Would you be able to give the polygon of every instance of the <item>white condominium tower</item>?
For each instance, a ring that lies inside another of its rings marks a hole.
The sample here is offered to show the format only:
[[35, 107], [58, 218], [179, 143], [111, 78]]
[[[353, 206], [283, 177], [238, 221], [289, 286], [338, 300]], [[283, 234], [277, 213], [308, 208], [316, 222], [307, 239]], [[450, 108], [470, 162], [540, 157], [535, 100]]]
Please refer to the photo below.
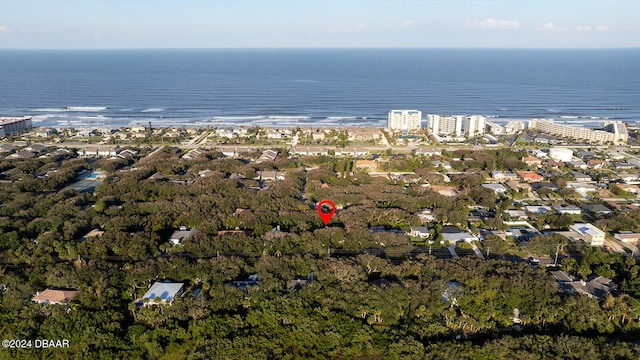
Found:
[[468, 137], [472, 137], [485, 134], [485, 117], [476, 115], [472, 116], [442, 116], [434, 114], [427, 114], [427, 128], [430, 133], [437, 136], [452, 137], [461, 137], [463, 134]]
[[471, 137], [479, 136], [484, 134], [485, 130], [485, 116], [474, 115], [465, 117], [464, 122], [464, 131], [466, 136]]
[[430, 133], [437, 136], [445, 136], [460, 137], [462, 133], [463, 116], [443, 116], [432, 114], [427, 114], [427, 128]]
[[402, 131], [404, 132], [413, 130], [417, 130], [421, 129], [421, 118], [422, 114], [421, 111], [415, 110], [393, 110], [388, 113], [388, 129], [396, 131]]

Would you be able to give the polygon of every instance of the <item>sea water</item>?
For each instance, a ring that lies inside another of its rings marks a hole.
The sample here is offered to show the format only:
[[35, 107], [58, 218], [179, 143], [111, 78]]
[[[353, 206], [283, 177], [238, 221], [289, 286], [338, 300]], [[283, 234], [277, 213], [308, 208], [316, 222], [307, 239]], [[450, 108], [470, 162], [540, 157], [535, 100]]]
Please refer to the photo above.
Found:
[[541, 49], [223, 49], [177, 50], [0, 50], [0, 116], [33, 116], [34, 126], [75, 127], [117, 127], [137, 124], [159, 126], [197, 125], [214, 127], [247, 125], [270, 126], [385, 126], [388, 111], [394, 109], [417, 109], [424, 113], [489, 116], [497, 123], [535, 118], [552, 118], [558, 122], [583, 126], [597, 126], [606, 120], [621, 120], [634, 124], [640, 117], [640, 49], [563, 50]]

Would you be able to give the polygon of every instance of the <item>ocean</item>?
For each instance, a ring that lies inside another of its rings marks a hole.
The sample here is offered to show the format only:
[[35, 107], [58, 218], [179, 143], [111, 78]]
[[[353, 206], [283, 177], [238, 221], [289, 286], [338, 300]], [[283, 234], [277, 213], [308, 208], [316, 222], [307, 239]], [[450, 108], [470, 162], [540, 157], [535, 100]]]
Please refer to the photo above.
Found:
[[395, 109], [416, 109], [428, 114], [483, 115], [498, 123], [535, 118], [551, 118], [564, 123], [583, 126], [599, 126], [605, 120], [621, 120], [634, 125], [640, 118], [640, 49], [563, 50], [517, 49], [223, 49], [177, 50], [0, 50], [0, 116], [32, 116], [34, 126], [70, 127], [119, 127], [152, 122], [153, 126], [204, 126], [219, 127], [249, 125], [270, 127], [289, 126], [366, 126], [385, 127], [388, 110]]

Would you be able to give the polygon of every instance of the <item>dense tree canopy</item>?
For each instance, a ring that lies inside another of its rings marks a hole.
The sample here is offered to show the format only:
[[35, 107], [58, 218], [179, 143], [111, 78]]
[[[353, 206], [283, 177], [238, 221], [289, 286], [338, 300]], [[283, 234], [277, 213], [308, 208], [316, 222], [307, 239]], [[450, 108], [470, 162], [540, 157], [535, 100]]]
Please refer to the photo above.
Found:
[[[510, 202], [479, 186], [485, 173], [496, 168], [511, 170], [521, 168], [520, 153], [491, 151], [463, 152], [454, 156], [473, 159], [458, 162], [479, 171], [450, 179], [462, 190], [457, 197], [446, 197], [427, 187], [354, 172], [353, 159], [337, 159], [327, 156], [259, 163], [240, 158], [231, 160], [212, 150], [193, 160], [183, 159], [184, 150], [165, 147], [139, 161], [60, 159], [2, 160], [0, 167], [10, 178], [0, 196], [0, 329], [5, 339], [69, 339], [69, 349], [3, 349], [4, 357], [105, 358], [323, 358], [640, 358], [640, 348], [631, 341], [638, 338], [640, 319], [638, 265], [627, 257], [587, 250], [583, 259], [565, 267], [581, 277], [596, 273], [613, 278], [627, 294], [614, 294], [599, 301], [562, 293], [553, 278], [542, 269], [501, 260], [482, 260], [472, 256], [446, 260], [415, 254], [403, 232], [423, 224], [415, 212], [432, 208], [436, 221], [429, 225], [436, 234], [446, 222], [466, 227], [469, 205], [481, 205], [493, 211], [508, 207]], [[185, 283], [185, 292], [170, 305], [137, 307], [134, 303], [156, 281], [169, 280]], [[49, 287], [74, 289], [79, 292], [68, 305], [40, 305], [30, 301], [36, 292]], [[78, 179], [78, 174], [94, 167], [111, 173], [91, 194], [63, 188]], [[432, 166], [426, 158], [400, 158], [391, 163], [394, 168], [420, 172]], [[329, 197], [339, 209], [326, 227], [316, 214], [315, 203]], [[194, 236], [175, 246], [168, 244], [169, 235], [182, 226], [198, 229]], [[531, 242], [547, 253], [557, 248], [559, 239], [540, 237]], [[284, 181], [258, 180], [258, 171], [286, 171]], [[232, 281], [244, 280], [257, 273], [259, 283], [241, 290]], [[490, 237], [486, 245], [508, 248], [514, 244]], [[287, 287], [295, 278], [306, 284], [295, 291]], [[100, 236], [82, 238], [93, 229], [104, 231]], [[482, 225], [499, 228], [501, 219]], [[564, 219], [552, 219], [560, 225]]]

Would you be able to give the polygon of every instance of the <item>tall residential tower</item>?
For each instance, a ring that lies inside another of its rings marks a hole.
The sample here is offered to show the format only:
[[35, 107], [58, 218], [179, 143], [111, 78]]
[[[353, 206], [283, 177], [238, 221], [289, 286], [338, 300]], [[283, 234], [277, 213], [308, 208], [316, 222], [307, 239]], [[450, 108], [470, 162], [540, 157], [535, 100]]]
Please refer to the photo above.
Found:
[[404, 132], [421, 129], [421, 118], [422, 114], [421, 111], [415, 110], [393, 110], [388, 113], [388, 129], [394, 131], [402, 131]]

